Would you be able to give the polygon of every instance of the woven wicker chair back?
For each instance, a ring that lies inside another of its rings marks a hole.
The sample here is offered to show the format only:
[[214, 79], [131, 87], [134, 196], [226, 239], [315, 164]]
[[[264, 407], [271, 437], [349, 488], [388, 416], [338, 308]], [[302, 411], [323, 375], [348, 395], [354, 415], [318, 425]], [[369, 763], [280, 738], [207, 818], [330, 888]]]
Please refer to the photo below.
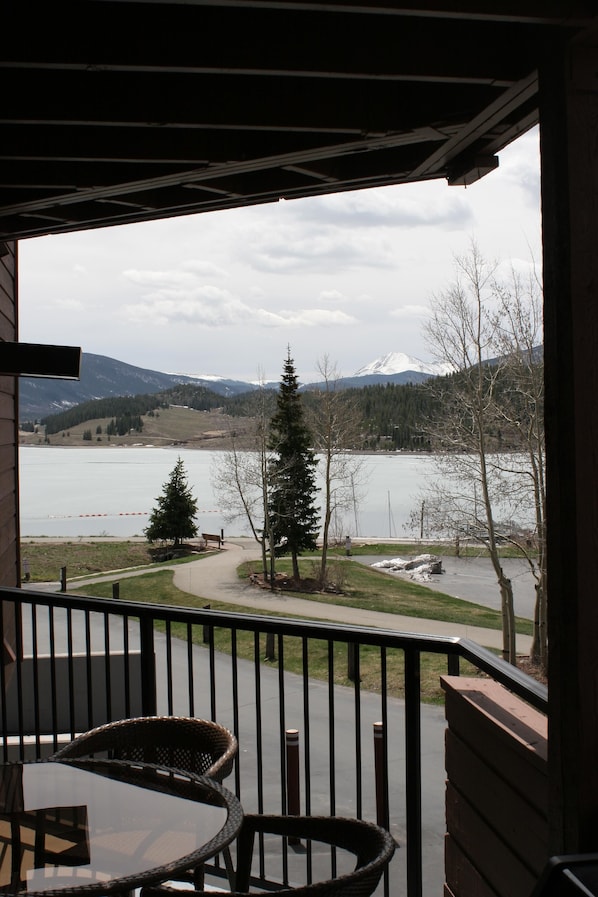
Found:
[[195, 774], [206, 775], [220, 781], [230, 774], [237, 751], [237, 740], [229, 730], [215, 722], [187, 717], [141, 717], [109, 723], [84, 733], [53, 755], [53, 759], [87, 757], [132, 760], [161, 765]]

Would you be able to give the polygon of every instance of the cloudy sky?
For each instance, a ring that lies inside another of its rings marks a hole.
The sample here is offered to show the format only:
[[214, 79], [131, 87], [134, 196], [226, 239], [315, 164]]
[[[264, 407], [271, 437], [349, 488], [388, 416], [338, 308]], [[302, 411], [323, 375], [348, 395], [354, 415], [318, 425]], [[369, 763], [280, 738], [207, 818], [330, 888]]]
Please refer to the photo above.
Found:
[[84, 352], [96, 353], [152, 370], [248, 380], [279, 379], [288, 345], [301, 381], [317, 380], [317, 363], [326, 354], [344, 377], [389, 352], [402, 352], [425, 361], [431, 358], [421, 330], [433, 298], [454, 280], [455, 256], [465, 254], [473, 239], [486, 257], [522, 269], [541, 260], [538, 132], [534, 129], [501, 153], [499, 169], [468, 188], [448, 187], [445, 180], [307, 199], [25, 241], [20, 242], [20, 340], [81, 346]]

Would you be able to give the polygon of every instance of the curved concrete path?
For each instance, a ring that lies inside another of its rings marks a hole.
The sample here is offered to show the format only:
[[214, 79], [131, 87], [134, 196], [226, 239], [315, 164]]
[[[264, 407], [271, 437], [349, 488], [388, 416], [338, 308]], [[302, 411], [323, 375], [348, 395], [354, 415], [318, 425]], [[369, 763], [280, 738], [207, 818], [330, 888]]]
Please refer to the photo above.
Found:
[[[502, 632], [496, 630], [366, 610], [297, 598], [287, 594], [271, 594], [237, 578], [236, 569], [242, 562], [255, 560], [259, 562], [260, 554], [254, 542], [248, 539], [238, 539], [225, 542], [224, 548], [207, 558], [174, 567], [174, 585], [182, 590], [200, 597], [248, 607], [256, 611], [277, 611], [292, 617], [305, 617], [347, 624], [398, 630], [405, 632], [449, 636], [466, 637], [485, 647], [501, 649], [502, 645]], [[529, 653], [531, 639], [527, 636], [517, 635], [517, 653]]]
[[[160, 568], [173, 570], [175, 587], [207, 601], [214, 600], [250, 608], [256, 612], [276, 611], [291, 617], [301, 617], [361, 626], [382, 628], [417, 634], [466, 637], [485, 647], [498, 649], [502, 648], [502, 633], [497, 630], [354, 608], [298, 598], [288, 594], [272, 594], [238, 578], [236, 570], [243, 561], [256, 561], [259, 570], [260, 551], [251, 538], [238, 538], [225, 541], [223, 548], [206, 557], [181, 565], [160, 564]], [[128, 578], [148, 572], [145, 567], [135, 570], [115, 571], [91, 578], [70, 579], [66, 587], [74, 592], [82, 584]], [[532, 639], [528, 636], [517, 635], [517, 653], [529, 654]], [[24, 584], [24, 588], [59, 591], [60, 583]]]

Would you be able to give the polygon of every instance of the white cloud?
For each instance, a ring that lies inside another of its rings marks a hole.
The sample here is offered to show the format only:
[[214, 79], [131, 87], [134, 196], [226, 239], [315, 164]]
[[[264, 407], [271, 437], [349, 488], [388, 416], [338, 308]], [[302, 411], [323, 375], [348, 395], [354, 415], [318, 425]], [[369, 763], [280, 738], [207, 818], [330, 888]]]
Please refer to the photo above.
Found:
[[317, 222], [317, 227], [328, 226], [359, 228], [387, 228], [396, 229], [440, 227], [451, 229], [469, 226], [472, 220], [471, 209], [458, 192], [447, 192], [439, 195], [431, 181], [425, 184], [404, 185], [356, 192], [346, 196], [342, 194], [320, 197], [302, 208], [300, 215], [304, 220]]
[[258, 286], [252, 286], [247, 291], [250, 296], [256, 299], [260, 300], [266, 297], [266, 292], [262, 287]]
[[296, 312], [283, 311], [276, 313], [270, 312], [260, 308], [256, 313], [258, 319], [264, 326], [283, 327], [298, 327], [303, 328], [345, 326], [353, 325], [358, 323], [355, 318], [341, 311], [331, 311], [323, 309], [303, 309]]
[[59, 297], [54, 301], [54, 308], [64, 311], [74, 311], [86, 308], [83, 302], [75, 297], [67, 297], [63, 298]]
[[130, 269], [123, 271], [123, 277], [133, 283], [140, 286], [145, 286], [182, 287], [187, 286], [191, 288], [198, 282], [198, 273], [191, 270], [186, 270], [182, 269], [165, 271]]
[[199, 284], [205, 284], [206, 280], [226, 278], [230, 275], [226, 270], [212, 262], [198, 259], [182, 260], [175, 266], [166, 269], [146, 268], [125, 268], [120, 275], [128, 282], [136, 286], [147, 287], [161, 287], [167, 289], [194, 289]]
[[160, 291], [146, 294], [140, 302], [123, 306], [122, 311], [123, 317], [133, 323], [147, 322], [157, 326], [183, 323], [216, 326], [235, 324], [246, 320], [249, 310], [247, 306], [232, 297], [229, 293], [214, 286], [204, 286], [187, 292], [164, 289]]
[[346, 295], [338, 290], [325, 290], [320, 292], [319, 297], [321, 301], [334, 303], [344, 301], [347, 299]]
[[408, 305], [410, 304], [391, 309], [390, 315], [395, 318], [401, 319], [424, 318], [428, 316], [430, 312], [430, 308], [428, 306], [418, 305]]
[[191, 260], [182, 264], [184, 269], [198, 276], [207, 277], [229, 277], [229, 272], [209, 261], [203, 260]]
[[157, 327], [162, 327], [184, 323], [206, 327], [232, 327], [242, 324], [264, 327], [315, 327], [346, 326], [356, 323], [356, 319], [340, 311], [332, 311], [325, 309], [272, 310], [261, 307], [255, 308], [232, 296], [228, 292], [213, 286], [204, 286], [188, 292], [169, 290], [163, 290], [146, 294], [140, 302], [124, 305], [119, 313], [129, 322], [135, 324], [149, 323]]
[[250, 228], [242, 245], [238, 247], [238, 258], [254, 270], [265, 274], [306, 273], [321, 273], [346, 272], [359, 267], [380, 269], [393, 267], [395, 263], [393, 249], [388, 241], [359, 233], [358, 221], [354, 229], [326, 228], [322, 222], [317, 227], [307, 226], [300, 214], [292, 221], [274, 219], [272, 226]]

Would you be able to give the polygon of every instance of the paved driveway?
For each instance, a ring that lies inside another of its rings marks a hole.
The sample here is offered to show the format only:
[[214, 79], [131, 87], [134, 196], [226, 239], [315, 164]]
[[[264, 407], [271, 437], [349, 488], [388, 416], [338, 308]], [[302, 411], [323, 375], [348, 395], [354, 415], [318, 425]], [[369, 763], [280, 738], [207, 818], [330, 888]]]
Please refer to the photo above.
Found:
[[[489, 558], [468, 558], [442, 557], [443, 574], [431, 575], [431, 581], [423, 584], [428, 587], [458, 598], [498, 610], [500, 606], [500, 598], [495, 574]], [[502, 567], [513, 583], [515, 610], [517, 616], [533, 619], [535, 596], [534, 578], [525, 559], [511, 559], [502, 560]], [[354, 556], [352, 559], [368, 565], [378, 562], [391, 559], [393, 555], [383, 556]], [[405, 574], [388, 572], [392, 576], [405, 576]]]

